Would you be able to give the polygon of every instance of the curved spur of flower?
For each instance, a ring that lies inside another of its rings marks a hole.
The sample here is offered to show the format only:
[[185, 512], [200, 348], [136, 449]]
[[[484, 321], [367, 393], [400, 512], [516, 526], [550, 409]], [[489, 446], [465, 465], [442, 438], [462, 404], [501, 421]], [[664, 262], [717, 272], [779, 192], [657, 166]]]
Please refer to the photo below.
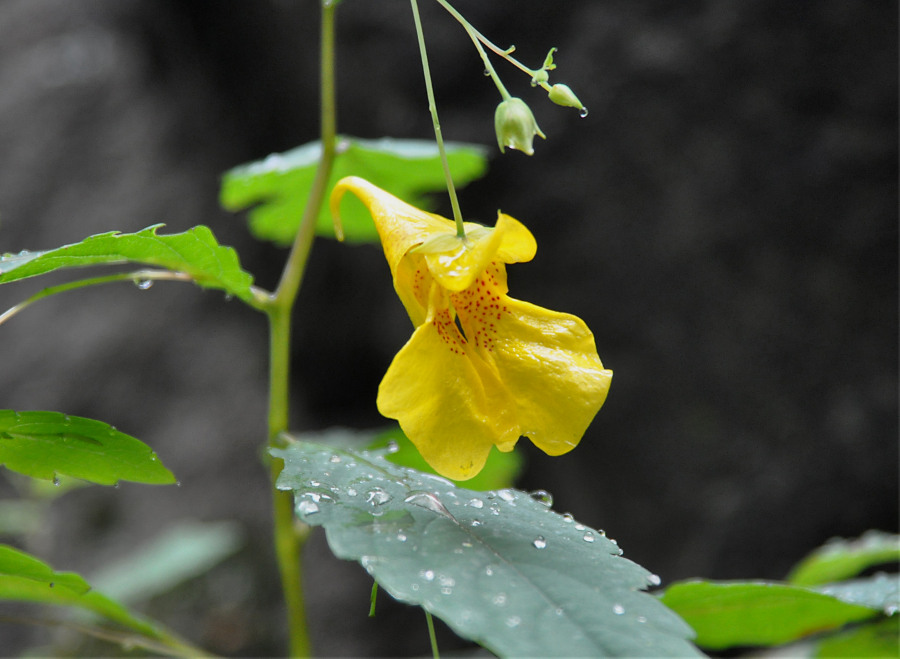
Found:
[[591, 332], [579, 318], [508, 297], [505, 264], [532, 260], [537, 246], [531, 233], [518, 221], [500, 212], [494, 229], [466, 222], [466, 238], [458, 238], [454, 222], [411, 206], [359, 177], [347, 177], [338, 182], [331, 196], [331, 210], [336, 218], [341, 197], [349, 190], [362, 200], [373, 216], [397, 291], [416, 329], [410, 339], [393, 360], [379, 388], [377, 404], [382, 415], [396, 419], [428, 463], [441, 475], [461, 481], [473, 477], [482, 469], [492, 446], [511, 452], [520, 436], [525, 436], [546, 453], [559, 456], [575, 447], [606, 398], [612, 375], [600, 362]]

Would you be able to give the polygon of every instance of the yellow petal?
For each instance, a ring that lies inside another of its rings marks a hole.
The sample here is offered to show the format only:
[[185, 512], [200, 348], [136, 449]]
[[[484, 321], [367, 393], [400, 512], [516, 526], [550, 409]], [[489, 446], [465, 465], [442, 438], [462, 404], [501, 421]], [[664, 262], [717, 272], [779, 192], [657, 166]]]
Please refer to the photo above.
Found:
[[532, 234], [522, 223], [508, 215], [499, 212], [495, 230], [501, 232], [502, 239], [495, 259], [506, 263], [527, 262], [534, 258], [537, 247], [536, 242]]
[[352, 192], [366, 205], [373, 217], [392, 275], [396, 272], [398, 263], [410, 249], [423, 242], [435, 233], [456, 232], [454, 223], [437, 215], [420, 210], [359, 177], [352, 176], [343, 178], [336, 184], [331, 194], [330, 205], [332, 216], [338, 217], [340, 202], [346, 192]]
[[464, 480], [475, 476], [483, 467], [492, 445], [497, 444], [503, 450], [511, 450], [519, 436], [514, 417], [514, 406], [492, 367], [468, 351], [468, 346], [458, 331], [447, 308], [438, 309], [433, 311], [428, 321], [418, 327], [409, 341], [394, 358], [379, 388], [377, 403], [379, 411], [385, 416], [397, 419], [404, 431], [430, 465], [443, 476], [457, 480]]
[[548, 455], [560, 455], [575, 447], [605, 400], [613, 372], [604, 368], [597, 353], [592, 333], [581, 319], [506, 297], [503, 301], [503, 312], [497, 320], [489, 355], [495, 362], [501, 378], [515, 402], [520, 431]]

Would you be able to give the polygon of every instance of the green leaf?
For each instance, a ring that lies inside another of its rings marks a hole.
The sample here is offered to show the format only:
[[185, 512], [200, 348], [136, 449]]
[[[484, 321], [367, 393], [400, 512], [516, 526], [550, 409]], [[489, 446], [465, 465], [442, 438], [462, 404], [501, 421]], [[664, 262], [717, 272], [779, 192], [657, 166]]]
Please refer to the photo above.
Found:
[[237, 550], [241, 541], [241, 534], [238, 526], [232, 522], [204, 523], [188, 521], [179, 523], [166, 530], [147, 547], [93, 576], [91, 580], [95, 587], [122, 602], [129, 603], [146, 600], [170, 590], [185, 581], [201, 574]]
[[603, 534], [556, 513], [528, 494], [508, 489], [484, 493], [460, 488], [448, 480], [389, 463], [382, 452], [355, 453], [303, 441], [272, 454], [286, 463], [276, 487], [294, 492], [297, 516], [310, 525], [324, 526], [329, 544], [337, 557], [359, 561], [378, 583], [396, 599], [419, 605], [441, 618], [461, 636], [475, 640], [499, 655], [538, 656], [695, 656], [696, 650], [686, 639], [691, 633], [687, 625], [642, 589], [658, 583], [658, 578], [622, 556], [620, 548]]
[[56, 572], [48, 565], [25, 553], [7, 546], [0, 546], [0, 600], [25, 601], [53, 605], [78, 607], [92, 612], [153, 638], [159, 638], [158, 629], [149, 621], [131, 613], [120, 604], [96, 591], [79, 575], [69, 572]]
[[676, 583], [667, 588], [661, 599], [663, 603], [680, 615], [698, 633], [695, 642], [702, 647], [718, 649], [742, 645], [778, 645], [875, 616], [877, 612], [871, 608], [843, 602], [834, 597], [805, 588], [785, 584], [762, 582], [728, 582], [689, 581]]
[[46, 251], [27, 251], [0, 256], [0, 284], [11, 282], [61, 269], [105, 264], [136, 263], [164, 268], [185, 274], [202, 287], [220, 289], [251, 304], [255, 302], [252, 286], [253, 277], [241, 269], [236, 252], [232, 248], [219, 245], [209, 228], [201, 225], [179, 234], [158, 235], [157, 231], [164, 225], [158, 224], [134, 233], [111, 232], [88, 237], [81, 242]]
[[50, 480], [61, 474], [105, 485], [112, 485], [121, 480], [152, 484], [171, 484], [176, 482], [174, 476], [159, 460], [156, 454], [146, 444], [99, 421], [55, 412], [0, 410], [0, 462], [9, 469], [32, 477]]
[[815, 591], [829, 595], [841, 601], [853, 604], [857, 604], [880, 610], [889, 615], [896, 614], [900, 609], [900, 575], [894, 574], [889, 575], [883, 573], [868, 578], [848, 581], [815, 587]]
[[[262, 160], [236, 167], [224, 173], [220, 195], [221, 205], [228, 210], [235, 211], [251, 208], [249, 215], [250, 229], [254, 236], [284, 246], [290, 245], [296, 233], [321, 154], [321, 142], [313, 142], [281, 154], [273, 154]], [[438, 150], [432, 141], [389, 139], [367, 140], [339, 135], [337, 139], [337, 153], [328, 190], [343, 176], [355, 175], [365, 178], [376, 185], [415, 206], [426, 209], [431, 207], [423, 193], [445, 189], [446, 184]], [[448, 162], [456, 185], [460, 187], [482, 176], [486, 170], [487, 150], [477, 144], [446, 143]], [[341, 216], [346, 240], [350, 242], [378, 242], [378, 237], [369, 212], [359, 201], [348, 196], [341, 208]], [[326, 202], [317, 220], [316, 234], [325, 237], [334, 237], [333, 222]]]
[[57, 587], [64, 588], [79, 594], [83, 594], [90, 590], [90, 585], [79, 575], [69, 572], [55, 572], [49, 566], [37, 559], [25, 553], [7, 545], [0, 545], [0, 581], [7, 578], [18, 578], [30, 580], [49, 589]]
[[[454, 482], [471, 490], [481, 491], [511, 487], [522, 468], [522, 456], [514, 451], [504, 453], [493, 448], [483, 470], [472, 479], [462, 482]], [[430, 467], [412, 443], [398, 426], [378, 434], [372, 443], [365, 447], [359, 447], [373, 450], [390, 446], [394, 449], [388, 453], [387, 459], [395, 464], [411, 468], [423, 472], [436, 475], [435, 471]]]
[[867, 568], [882, 563], [900, 560], [900, 536], [872, 530], [857, 539], [850, 540], [838, 539], [832, 540], [810, 554], [796, 566], [788, 577], [788, 581], [796, 585], [816, 585], [839, 581], [856, 575]]
[[900, 656], [900, 616], [894, 615], [893, 617], [870, 624], [863, 625], [825, 638], [817, 644], [815, 656], [824, 657], [851, 657], [855, 658], [896, 657]]

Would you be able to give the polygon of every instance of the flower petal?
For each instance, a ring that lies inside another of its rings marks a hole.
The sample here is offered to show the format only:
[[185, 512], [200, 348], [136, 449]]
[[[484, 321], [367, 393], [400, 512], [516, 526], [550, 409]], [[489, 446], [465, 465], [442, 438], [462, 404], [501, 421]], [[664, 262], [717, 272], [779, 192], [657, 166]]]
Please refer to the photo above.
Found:
[[496, 255], [496, 259], [505, 263], [528, 262], [535, 257], [537, 245], [533, 235], [522, 223], [508, 215], [498, 211], [498, 217], [495, 230], [502, 233], [502, 240]]
[[435, 233], [455, 233], [455, 223], [440, 216], [420, 210], [359, 177], [351, 176], [340, 179], [331, 193], [330, 205], [332, 216], [337, 218], [341, 199], [347, 191], [354, 193], [366, 206], [371, 213], [381, 240], [385, 256], [394, 275], [398, 264], [410, 249], [423, 242]]
[[581, 319], [514, 299], [504, 297], [502, 317], [498, 319], [490, 353], [504, 384], [515, 401], [517, 419], [521, 433], [548, 455], [560, 455], [575, 447], [605, 400], [611, 381], [612, 371], [604, 368], [596, 350], [593, 335]]
[[458, 481], [474, 477], [483, 467], [492, 445], [497, 444], [501, 450], [510, 451], [519, 437], [518, 426], [514, 419], [515, 407], [491, 366], [469, 351], [469, 347], [455, 325], [446, 307], [436, 310], [432, 306], [433, 312], [428, 321], [418, 327], [409, 341], [394, 358], [379, 388], [377, 403], [379, 411], [385, 416], [396, 419], [427, 462], [441, 475]]

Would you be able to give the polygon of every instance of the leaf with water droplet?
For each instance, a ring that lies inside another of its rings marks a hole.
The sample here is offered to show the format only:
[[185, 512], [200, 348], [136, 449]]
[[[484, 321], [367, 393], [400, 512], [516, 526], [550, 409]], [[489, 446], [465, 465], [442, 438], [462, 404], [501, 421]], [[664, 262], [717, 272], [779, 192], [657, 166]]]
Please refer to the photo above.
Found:
[[[220, 245], [209, 228], [201, 225], [178, 234], [159, 234], [162, 223], [134, 233], [109, 232], [88, 237], [80, 242], [45, 251], [28, 252], [10, 257], [0, 257], [0, 284], [7, 283], [51, 272], [60, 269], [109, 264], [134, 263], [164, 268], [187, 275], [200, 286], [222, 290], [249, 303], [255, 303], [255, 296], [252, 288], [253, 276], [241, 269], [237, 254], [233, 248]], [[138, 288], [147, 288], [149, 280], [137, 280]]]
[[152, 484], [172, 484], [176, 479], [146, 444], [99, 421], [55, 412], [0, 410], [0, 463], [9, 469], [32, 477], [53, 481], [61, 474], [103, 485], [114, 485], [121, 480]]
[[[688, 641], [691, 629], [644, 590], [650, 583], [650, 572], [619, 555], [620, 549], [597, 531], [591, 544], [584, 541], [585, 527], [580, 530], [528, 493], [505, 489], [484, 493], [457, 487], [444, 480], [391, 463], [384, 452], [337, 452], [334, 447], [303, 441], [271, 453], [285, 462], [276, 487], [294, 492], [298, 508], [313, 481], [332, 468], [331, 485], [338, 489], [334, 503], [303, 519], [310, 524], [324, 527], [329, 545], [338, 557], [359, 561], [384, 590], [400, 601], [417, 604], [439, 617], [463, 637], [475, 640], [501, 656], [673, 656], [689, 656], [697, 653]], [[346, 496], [349, 489], [365, 492], [378, 486], [391, 498], [375, 510], [360, 497]], [[331, 456], [341, 454], [344, 468], [335, 471]], [[622, 616], [613, 612], [616, 603], [625, 608]]]

